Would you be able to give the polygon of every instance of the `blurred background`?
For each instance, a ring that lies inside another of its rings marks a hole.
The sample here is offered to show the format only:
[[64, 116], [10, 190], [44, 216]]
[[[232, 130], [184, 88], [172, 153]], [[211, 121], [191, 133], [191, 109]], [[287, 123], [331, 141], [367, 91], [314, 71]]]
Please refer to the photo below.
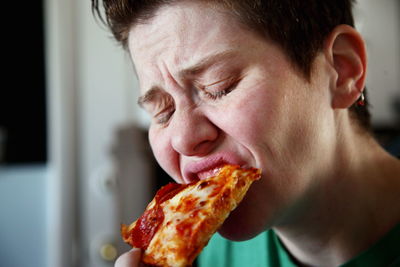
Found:
[[[26, 2], [8, 1], [2, 6], [6, 12], [13, 12], [12, 19], [3, 22], [3, 57], [5, 61], [2, 88], [0, 92], [0, 267], [111, 267], [117, 255], [130, 248], [122, 243], [119, 233], [120, 223], [129, 223], [139, 216], [157, 188], [169, 180], [153, 159], [146, 137], [148, 118], [136, 105], [138, 93], [137, 84], [128, 55], [116, 44], [107, 30], [92, 17], [89, 0], [39, 0]], [[355, 10], [357, 26], [366, 39], [369, 56], [369, 71], [367, 82], [372, 107], [374, 132], [384, 147], [393, 154], [400, 155], [400, 2], [396, 0], [360, 0]]]

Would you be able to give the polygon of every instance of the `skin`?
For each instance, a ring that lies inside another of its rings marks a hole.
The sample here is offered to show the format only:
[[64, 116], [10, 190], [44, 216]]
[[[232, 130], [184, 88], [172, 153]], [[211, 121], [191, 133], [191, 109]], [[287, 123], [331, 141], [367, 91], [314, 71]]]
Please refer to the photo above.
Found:
[[[307, 80], [289, 60], [279, 46], [247, 29], [225, 11], [194, 2], [179, 2], [171, 6], [161, 7], [147, 23], [132, 26], [129, 36], [129, 50], [138, 74], [141, 90], [140, 103], [153, 117], [149, 132], [149, 138], [155, 157], [166, 172], [179, 183], [186, 183], [209, 176], [220, 163], [234, 163], [263, 169], [262, 178], [253, 185], [243, 202], [231, 215], [220, 230], [221, 235], [233, 240], [246, 240], [269, 228], [274, 228], [292, 255], [303, 265], [327, 266], [340, 264], [353, 257], [379, 238], [399, 221], [400, 209], [395, 207], [380, 209], [390, 203], [399, 203], [399, 161], [387, 155], [368, 134], [363, 133], [350, 117], [347, 108], [356, 101], [364, 87], [366, 67], [365, 45], [357, 31], [347, 26], [338, 26], [327, 39], [323, 48], [314, 61], [311, 79]], [[136, 266], [141, 252], [134, 250], [121, 257], [116, 266]]]

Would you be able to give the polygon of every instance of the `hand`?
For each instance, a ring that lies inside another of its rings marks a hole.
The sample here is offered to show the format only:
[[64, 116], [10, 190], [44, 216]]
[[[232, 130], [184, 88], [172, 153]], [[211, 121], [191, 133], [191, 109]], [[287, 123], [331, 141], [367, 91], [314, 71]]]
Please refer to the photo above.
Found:
[[133, 249], [123, 254], [117, 259], [115, 263], [115, 267], [140, 267], [145, 266], [144, 264], [140, 262], [141, 256], [141, 250], [137, 248], [133, 248]]

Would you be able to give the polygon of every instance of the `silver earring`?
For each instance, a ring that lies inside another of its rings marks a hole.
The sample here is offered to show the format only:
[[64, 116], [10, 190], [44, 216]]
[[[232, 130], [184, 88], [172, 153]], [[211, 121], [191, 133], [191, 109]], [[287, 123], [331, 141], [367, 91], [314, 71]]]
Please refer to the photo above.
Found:
[[362, 91], [361, 94], [357, 102], [357, 106], [365, 106], [365, 99], [364, 94]]

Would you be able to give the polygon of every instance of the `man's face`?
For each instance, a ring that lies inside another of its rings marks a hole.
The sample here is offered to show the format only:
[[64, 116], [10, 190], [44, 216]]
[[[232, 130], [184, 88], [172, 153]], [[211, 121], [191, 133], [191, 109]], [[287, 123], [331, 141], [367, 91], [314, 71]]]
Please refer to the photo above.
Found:
[[327, 163], [323, 159], [330, 151], [321, 150], [331, 137], [329, 131], [320, 131], [332, 124], [329, 91], [324, 89], [328, 80], [321, 71], [317, 72], [309, 82], [296, 70], [279, 47], [250, 31], [225, 12], [212, 9], [204, 4], [189, 2], [160, 8], [154, 17], [145, 24], [135, 25], [131, 30], [129, 38], [129, 49], [138, 74], [142, 95], [141, 104], [152, 116], [149, 137], [154, 154], [159, 163], [172, 178], [181, 183], [187, 183], [210, 176], [222, 165], [228, 163], [261, 168], [263, 172], [262, 179], [254, 183], [244, 201], [222, 227], [221, 234], [233, 239], [246, 239], [273, 225], [284, 223], [306, 204], [322, 166]]

